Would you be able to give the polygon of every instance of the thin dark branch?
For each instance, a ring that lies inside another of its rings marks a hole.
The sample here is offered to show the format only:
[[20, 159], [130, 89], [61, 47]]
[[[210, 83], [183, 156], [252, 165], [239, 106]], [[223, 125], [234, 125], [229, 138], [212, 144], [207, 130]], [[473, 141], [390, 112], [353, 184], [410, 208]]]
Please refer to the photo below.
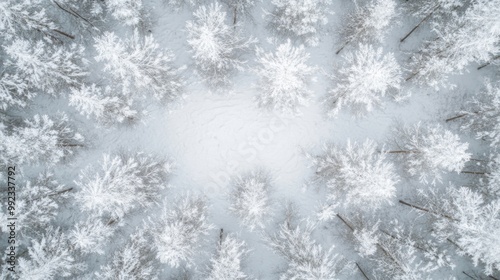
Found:
[[357, 262], [355, 263], [357, 267], [360, 271], [366, 280], [370, 280], [362, 269]]
[[406, 202], [402, 200], [399, 200], [399, 203], [422, 211], [426, 212], [443, 217], [454, 221], [458, 221], [457, 220], [452, 217], [446, 214], [440, 213], [438, 213], [429, 209], [416, 205]]

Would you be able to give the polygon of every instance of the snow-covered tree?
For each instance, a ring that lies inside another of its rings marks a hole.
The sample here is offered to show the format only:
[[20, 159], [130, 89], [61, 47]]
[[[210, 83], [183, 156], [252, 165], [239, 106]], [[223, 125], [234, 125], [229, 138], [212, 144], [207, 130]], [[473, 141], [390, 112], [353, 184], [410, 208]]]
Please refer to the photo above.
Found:
[[69, 97], [69, 105], [74, 107], [82, 114], [89, 118], [95, 118], [97, 122], [105, 126], [110, 126], [116, 123], [133, 122], [137, 119], [139, 114], [136, 110], [132, 109], [133, 101], [132, 99], [122, 95], [110, 87], [100, 87], [95, 84], [89, 85], [91, 86], [83, 85], [79, 88], [70, 88], [71, 94]]
[[304, 46], [294, 47], [290, 40], [287, 42], [278, 46], [275, 52], [265, 52], [259, 48], [257, 50], [257, 60], [259, 67], [255, 70], [260, 79], [258, 86], [261, 94], [257, 97], [258, 104], [263, 107], [271, 108], [286, 112], [296, 112], [298, 106], [306, 104], [312, 93], [308, 88], [312, 78], [315, 68], [307, 64], [310, 56], [306, 51]]
[[418, 246], [409, 236], [400, 234], [395, 229], [396, 233], [388, 235], [387, 234], [379, 235], [379, 241], [377, 244], [382, 254], [376, 256], [372, 256], [372, 260], [376, 263], [375, 273], [377, 278], [384, 279], [412, 280], [427, 279], [432, 275], [431, 273], [439, 268], [437, 264], [431, 260], [421, 257], [419, 253]]
[[434, 205], [429, 206], [434, 213], [438, 213], [438, 219], [435, 223], [435, 229], [434, 233], [443, 240], [451, 240], [464, 250], [458, 253], [465, 253], [472, 258], [474, 265], [480, 263], [484, 264], [485, 274], [491, 275], [494, 269], [500, 270], [500, 256], [498, 253], [500, 249], [500, 201], [498, 198], [490, 201], [486, 201], [482, 194], [471, 190], [465, 187], [455, 188], [451, 187], [434, 201]]
[[188, 32], [188, 43], [191, 48], [197, 69], [200, 76], [207, 80], [209, 85], [216, 88], [222, 86], [230, 85], [230, 76], [236, 70], [242, 70], [245, 62], [241, 57], [242, 53], [246, 51], [256, 41], [252, 38], [248, 39], [244, 38], [239, 32], [225, 22], [227, 19], [226, 13], [220, 4], [216, 3], [208, 6], [203, 5], [196, 10], [193, 15], [195, 19], [186, 23], [186, 28]]
[[42, 235], [39, 239], [33, 240], [31, 245], [28, 249], [29, 258], [23, 257], [19, 258], [19, 279], [35, 280], [68, 279], [76, 273], [83, 271], [85, 267], [82, 263], [78, 263], [73, 256], [73, 252], [69, 245], [68, 237], [59, 229], [49, 228], [46, 233]]
[[106, 0], [106, 4], [107, 8], [111, 13], [114, 18], [122, 22], [126, 25], [133, 26], [138, 25], [142, 20], [143, 9], [142, 4], [142, 0]]
[[268, 175], [261, 171], [256, 171], [233, 179], [232, 186], [232, 190], [230, 194], [231, 203], [230, 210], [238, 216], [243, 224], [253, 230], [257, 228], [264, 228], [266, 218], [269, 218], [270, 206], [269, 194], [270, 184], [270, 179]]
[[315, 179], [320, 182], [326, 185], [329, 191], [329, 195], [328, 199], [334, 202], [342, 201], [346, 205], [361, 206], [365, 209], [377, 209], [385, 203], [390, 203], [395, 195], [398, 177], [395, 173], [393, 164], [387, 162], [385, 154], [378, 151], [375, 141], [367, 140], [361, 144], [348, 142], [345, 148], [339, 147], [335, 145], [325, 145], [322, 154], [312, 157], [312, 164], [315, 170]]
[[489, 164], [488, 165], [490, 171], [487, 175], [487, 181], [486, 186], [487, 192], [495, 197], [496, 197], [500, 198], [500, 154], [496, 154], [494, 155], [493, 155]]
[[172, 169], [172, 162], [155, 156], [141, 153], [129, 154], [112, 155], [105, 154], [102, 161], [98, 167], [94, 166], [89, 167], [81, 171], [79, 178], [75, 183], [81, 190], [74, 197], [79, 203], [83, 210], [93, 212], [99, 216], [108, 216], [111, 218], [121, 218], [133, 209], [139, 206], [144, 206], [156, 201], [159, 199], [158, 192], [163, 189]]
[[458, 9], [470, 2], [470, 0], [424, 0], [422, 1], [407, 1], [407, 5], [406, 10], [410, 13], [415, 17], [420, 20], [400, 41], [402, 42], [405, 40], [416, 30], [423, 24], [426, 22], [430, 22], [434, 25], [441, 24], [450, 18], [458, 16]]
[[122, 83], [123, 89], [123, 93], [127, 95], [135, 90], [150, 91], [155, 98], [163, 102], [170, 102], [178, 99], [181, 95], [182, 83], [179, 77], [179, 73], [182, 68], [175, 67], [173, 64], [174, 55], [169, 51], [162, 50], [151, 35], [141, 38], [136, 29], [133, 36], [125, 40], [121, 39], [111, 32], [106, 32], [101, 36], [96, 39], [95, 47], [97, 51], [96, 60], [104, 62], [104, 71], [109, 71], [113, 77], [117, 78]]
[[319, 33], [322, 27], [328, 23], [328, 15], [332, 13], [329, 7], [332, 1], [330, 0], [272, 0], [273, 7], [273, 11], [266, 13], [270, 27], [279, 34], [286, 38], [296, 38], [307, 45], [314, 46], [318, 45], [319, 41]]
[[148, 279], [157, 280], [158, 278], [159, 269], [155, 266], [152, 249], [150, 247], [149, 241], [144, 237], [146, 234], [140, 231], [131, 235], [130, 240], [125, 246], [119, 249], [114, 253], [111, 261], [105, 266], [101, 267], [101, 271], [96, 273], [97, 279], [110, 280], [120, 279], [135, 280]]
[[346, 17], [345, 22], [340, 34], [343, 41], [341, 47], [337, 50], [336, 54], [339, 54], [347, 45], [355, 43], [362, 43], [381, 42], [384, 38], [389, 28], [397, 14], [396, 7], [396, 2], [393, 0], [370, 0], [366, 5], [362, 6], [355, 5], [355, 10]]
[[325, 101], [328, 111], [328, 115], [331, 117], [335, 116], [344, 106], [350, 107], [350, 109], [356, 116], [362, 116], [380, 106], [383, 97], [391, 90], [399, 90], [401, 79], [401, 69], [392, 53], [383, 54], [382, 48], [375, 49], [370, 45], [366, 45], [360, 44], [358, 50], [347, 53], [343, 56], [344, 62], [336, 71], [334, 78], [336, 85], [329, 93]]
[[159, 261], [167, 264], [172, 267], [178, 267], [183, 263], [187, 265], [191, 265], [203, 236], [207, 236], [212, 226], [207, 220], [207, 215], [208, 207], [206, 199], [200, 196], [188, 194], [178, 198], [170, 209], [165, 208], [161, 217], [157, 223], [155, 232], [153, 235]]
[[277, 233], [269, 237], [269, 246], [275, 252], [286, 259], [288, 263], [288, 267], [280, 276], [280, 280], [295, 280], [306, 279], [327, 280], [336, 279], [341, 273], [352, 269], [352, 264], [341, 257], [333, 253], [333, 247], [327, 250], [313, 240], [311, 236], [315, 226], [309, 222], [304, 225], [292, 226], [286, 222], [281, 224]]
[[369, 227], [364, 227], [360, 229], [354, 229], [353, 235], [357, 244], [356, 250], [361, 257], [366, 257], [374, 255], [376, 253], [379, 240], [379, 236], [378, 229], [379, 224], [377, 221], [373, 226]]
[[475, 131], [477, 138], [485, 139], [489, 141], [492, 148], [496, 148], [500, 143], [500, 83], [492, 83], [486, 79], [485, 83], [485, 87], [469, 105], [469, 109], [462, 111], [458, 117], [464, 117], [465, 120], [462, 129]]
[[6, 110], [12, 106], [23, 107], [27, 106], [27, 101], [31, 99], [36, 96], [35, 92], [31, 91], [29, 81], [18, 74], [0, 73], [0, 110]]
[[394, 140], [398, 150], [387, 151], [389, 153], [405, 155], [406, 169], [411, 176], [418, 176], [421, 182], [426, 183], [431, 182], [432, 184], [441, 181], [441, 175], [446, 172], [460, 172], [467, 161], [469, 161], [471, 154], [467, 152], [468, 144], [460, 141], [460, 137], [438, 124], [428, 124], [416, 123], [418, 124], [400, 126], [396, 128]]
[[80, 250], [82, 253], [86, 254], [95, 253], [100, 254], [104, 254], [104, 249], [108, 242], [113, 235], [116, 228], [111, 223], [102, 221], [102, 219], [94, 217], [88, 217], [85, 221], [81, 221], [76, 224], [73, 229], [70, 233], [70, 239], [75, 248]]
[[5, 0], [0, 2], [0, 26], [1, 36], [11, 39], [19, 36], [28, 35], [27, 38], [31, 37], [30, 34], [24, 34], [27, 32], [39, 32], [45, 36], [45, 37], [57, 42], [61, 42], [61, 38], [68, 38], [73, 39], [73, 36], [63, 31], [61, 31], [58, 25], [46, 10], [44, 6], [47, 1], [35, 0], [25, 0], [21, 1], [11, 0]]
[[[54, 220], [58, 213], [60, 206], [69, 195], [69, 192], [73, 189], [60, 184], [53, 178], [53, 174], [47, 173], [41, 173], [36, 179], [24, 182], [16, 198], [16, 230], [18, 235], [26, 236], [27, 234], [31, 235], [47, 227]], [[4, 224], [7, 224], [8, 215], [1, 213], [0, 216]], [[8, 230], [5, 226], [2, 230]]]
[[83, 136], [78, 133], [70, 126], [68, 117], [64, 114], [60, 114], [57, 118], [52, 119], [46, 115], [36, 115], [30, 119], [26, 119], [23, 123], [13, 126], [11, 134], [6, 134], [0, 133], [0, 148], [1, 154], [0, 159], [4, 165], [10, 162], [15, 162], [18, 164], [31, 164], [44, 163], [50, 165], [54, 165], [66, 156], [73, 154], [75, 147], [83, 146]]
[[246, 248], [245, 242], [239, 240], [233, 235], [228, 235], [219, 242], [217, 252], [210, 260], [210, 271], [206, 279], [209, 280], [244, 280], [249, 278], [242, 270], [242, 262], [246, 254], [249, 252]]
[[497, 16], [500, 11], [500, 0], [479, 0], [473, 2], [465, 12], [463, 16], [457, 17], [445, 24], [435, 27], [436, 31], [438, 37], [427, 42], [424, 45], [414, 56], [411, 63], [412, 73], [406, 79], [407, 81], [411, 80], [420, 85], [428, 85], [435, 88], [442, 88], [450, 86], [447, 78], [451, 75], [463, 73], [468, 65], [473, 62], [481, 63], [489, 61], [500, 54], [500, 18]]
[[73, 85], [78, 83], [80, 78], [86, 76], [87, 74], [82, 67], [86, 64], [86, 60], [82, 58], [84, 47], [73, 44], [68, 48], [51, 45], [47, 45], [44, 41], [40, 40], [35, 43], [22, 39], [15, 39], [11, 44], [5, 47], [5, 51], [11, 58], [7, 60], [6, 65], [13, 67], [20, 78], [29, 82], [30, 86], [41, 90], [51, 94], [55, 94], [57, 90], [61, 88], [61, 85]]

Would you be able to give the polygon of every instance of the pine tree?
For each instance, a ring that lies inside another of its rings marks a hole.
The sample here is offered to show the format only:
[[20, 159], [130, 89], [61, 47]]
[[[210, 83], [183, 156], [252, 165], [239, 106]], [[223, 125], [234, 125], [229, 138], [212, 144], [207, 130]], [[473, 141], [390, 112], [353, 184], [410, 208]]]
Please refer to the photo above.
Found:
[[500, 249], [500, 200], [496, 199], [488, 201], [485, 200], [482, 194], [471, 190], [465, 187], [457, 188], [450, 187], [447, 191], [435, 200], [435, 207], [440, 209], [433, 211], [441, 214], [435, 224], [435, 234], [443, 240], [451, 240], [462, 249], [459, 253], [464, 252], [472, 258], [473, 262], [476, 266], [481, 262], [484, 266], [484, 271], [487, 275], [491, 275], [494, 269], [500, 271], [500, 257], [498, 253]]
[[392, 24], [397, 14], [396, 9], [396, 2], [393, 0], [372, 0], [364, 6], [359, 7], [356, 3], [355, 11], [347, 16], [345, 20], [345, 24], [340, 33], [343, 42], [340, 48], [335, 52], [338, 54], [348, 45], [352, 44], [363, 43], [381, 42], [384, 38], [391, 23]]
[[265, 219], [269, 216], [270, 208], [269, 192], [270, 184], [270, 179], [268, 175], [261, 171], [256, 171], [236, 178], [233, 180], [232, 185], [233, 189], [230, 195], [231, 203], [230, 210], [240, 218], [243, 224], [253, 230], [257, 228], [264, 228]]
[[29, 258], [19, 257], [19, 278], [29, 280], [69, 279], [77, 273], [82, 271], [86, 268], [82, 263], [78, 263], [75, 259], [72, 251], [68, 243], [68, 237], [58, 229], [49, 228], [45, 234], [42, 234], [40, 238], [32, 241], [32, 245], [28, 249]]
[[120, 39], [113, 32], [106, 32], [101, 36], [96, 39], [95, 47], [98, 53], [95, 59], [99, 62], [104, 62], [104, 71], [108, 71], [123, 84], [123, 92], [126, 96], [135, 90], [150, 91], [155, 98], [163, 102], [171, 102], [177, 99], [181, 96], [182, 83], [179, 77], [179, 73], [181, 69], [177, 69], [173, 64], [174, 55], [169, 51], [162, 50], [151, 35], [141, 38], [136, 29], [133, 36], [125, 40]]
[[393, 164], [387, 162], [385, 154], [378, 151], [375, 143], [371, 140], [367, 140], [361, 144], [348, 142], [345, 148], [340, 147], [333, 145], [325, 145], [323, 149], [323, 154], [312, 157], [312, 164], [315, 170], [315, 180], [327, 185], [329, 193], [328, 199], [333, 202], [343, 201], [344, 205], [356, 206], [366, 209], [377, 209], [385, 203], [391, 203], [396, 191], [396, 184], [399, 179], [395, 173]]
[[229, 235], [219, 241], [216, 255], [211, 258], [210, 263], [210, 271], [206, 280], [244, 280], [249, 278], [242, 270], [242, 263], [243, 259], [248, 252], [245, 242], [239, 240], [233, 235]]
[[116, 123], [133, 122], [137, 120], [139, 114], [136, 110], [132, 109], [133, 100], [118, 93], [110, 87], [101, 88], [95, 84], [91, 84], [90, 86], [83, 85], [79, 88], [70, 88], [71, 94], [69, 97], [69, 105], [74, 107], [82, 114], [89, 118], [90, 117], [95, 118], [98, 123], [104, 126], [110, 126]]
[[328, 109], [328, 115], [331, 117], [336, 116], [343, 106], [349, 106], [352, 112], [357, 116], [363, 116], [370, 112], [375, 108], [380, 106], [383, 97], [391, 90], [399, 90], [401, 79], [401, 70], [393, 54], [391, 53], [383, 54], [382, 48], [375, 49], [370, 45], [363, 45], [362, 43], [357, 51], [350, 52], [343, 56], [345, 62], [338, 69], [334, 78], [336, 82], [336, 87], [329, 91], [329, 95], [325, 101]]
[[408, 173], [413, 176], [417, 175], [422, 183], [427, 183], [430, 181], [433, 185], [441, 181], [441, 175], [446, 172], [460, 172], [467, 161], [469, 161], [471, 154], [467, 153], [468, 143], [460, 142], [460, 137], [438, 124], [428, 124], [424, 125], [419, 123], [409, 126], [407, 125], [396, 128], [395, 133], [395, 143], [399, 150], [388, 151], [388, 153], [399, 154], [406, 156], [405, 162]]
[[109, 10], [114, 18], [118, 20], [123, 22], [125, 25], [134, 26], [138, 25], [142, 20], [143, 9], [142, 4], [142, 0], [107, 0], [106, 5]]
[[290, 41], [287, 42], [278, 46], [275, 52], [265, 52], [259, 48], [257, 50], [257, 61], [260, 66], [255, 71], [260, 78], [259, 85], [260, 94], [257, 99], [260, 106], [274, 109], [285, 112], [296, 112], [298, 106], [306, 104], [312, 93], [308, 88], [311, 81], [311, 77], [315, 71], [315, 67], [311, 67], [307, 63], [309, 55], [306, 51], [304, 46], [294, 47]]
[[129, 155], [125, 154], [117, 155], [109, 155], [105, 154], [99, 167], [89, 167], [81, 171], [79, 178], [75, 183], [81, 190], [75, 196], [83, 210], [92, 212], [99, 216], [106, 216], [110, 218], [121, 218], [135, 208], [139, 206], [146, 206], [159, 199], [158, 192], [165, 187], [165, 184], [171, 172], [172, 164], [170, 161], [153, 156], [141, 153], [138, 153]]
[[372, 256], [372, 260], [377, 264], [375, 270], [377, 278], [386, 279], [396, 279], [407, 280], [428, 279], [432, 275], [431, 273], [439, 268], [437, 264], [431, 260], [421, 257], [417, 248], [418, 246], [410, 237], [401, 232], [398, 232], [398, 227], [394, 228], [395, 233], [388, 235], [379, 235], [378, 247], [381, 252], [380, 256]]
[[[71, 189], [65, 186], [56, 181], [51, 173], [40, 173], [36, 179], [24, 182], [16, 198], [16, 229], [18, 236], [30, 236], [49, 226], [58, 214], [60, 206], [69, 196]], [[7, 225], [7, 217], [4, 213], [0, 219]], [[2, 230], [6, 230], [5, 226]]]
[[81, 78], [87, 75], [82, 67], [87, 62], [82, 57], [84, 48], [73, 43], [69, 48], [48, 45], [40, 40], [35, 43], [30, 43], [29, 41], [21, 39], [15, 39], [11, 45], [5, 47], [6, 52], [10, 58], [6, 63], [6, 65], [15, 69], [18, 77], [28, 82], [30, 86], [41, 90], [51, 94], [56, 94], [57, 90], [61, 88], [61, 85], [74, 85], [78, 83]]
[[488, 79], [485, 82], [485, 87], [468, 105], [470, 108], [461, 112], [459, 117], [464, 117], [465, 119], [462, 129], [474, 131], [477, 138], [484, 139], [490, 141], [490, 146], [495, 149], [500, 143], [500, 83], [491, 83]]
[[460, 8], [468, 4], [471, 0], [424, 0], [422, 1], [408, 1], [406, 9], [407, 11], [420, 20], [418, 24], [413, 27], [400, 41], [402, 42], [405, 40], [423, 24], [429, 21], [433, 26], [445, 23], [445, 22], [451, 18], [458, 16], [459, 8]]
[[155, 265], [153, 257], [153, 252], [147, 239], [145, 239], [145, 233], [141, 231], [131, 235], [130, 241], [127, 242], [123, 248], [118, 249], [113, 255], [112, 260], [105, 266], [101, 267], [101, 272], [97, 272], [96, 275], [99, 279], [108, 280], [122, 279], [135, 280], [147, 279], [156, 280], [158, 279], [159, 270]]
[[412, 71], [411, 75], [406, 78], [407, 81], [411, 80], [420, 85], [424, 86], [428, 85], [436, 89], [450, 87], [448, 80], [449, 75], [462, 74], [470, 63], [475, 62], [479, 63], [488, 62], [492, 59], [500, 54], [500, 46], [498, 42], [500, 38], [500, 19], [496, 16], [500, 11], [500, 0], [479, 0], [474, 2], [465, 12], [463, 16], [457, 16], [444, 25], [435, 27], [438, 37], [425, 43], [423, 47], [414, 55], [411, 65]]
[[207, 220], [207, 214], [208, 208], [207, 201], [202, 197], [189, 194], [179, 198], [171, 209], [164, 209], [163, 214], [158, 222], [155, 232], [153, 236], [157, 252], [157, 258], [160, 262], [168, 264], [169, 266], [177, 268], [183, 263], [187, 265], [191, 265], [196, 252], [199, 247], [199, 243], [203, 236], [207, 236], [209, 231], [213, 227]]
[[1, 139], [0, 147], [3, 157], [0, 158], [5, 165], [9, 162], [15, 162], [18, 164], [31, 164], [44, 163], [48, 165], [53, 165], [57, 163], [65, 157], [73, 154], [76, 147], [83, 146], [83, 136], [73, 130], [69, 123], [68, 117], [64, 114], [60, 114], [57, 118], [52, 119], [46, 115], [35, 115], [33, 118], [24, 120], [24, 123], [13, 126], [10, 134], [0, 134]]
[[280, 280], [292, 280], [307, 279], [326, 280], [337, 279], [339, 274], [352, 268], [352, 264], [341, 257], [333, 253], [333, 246], [328, 250], [324, 250], [321, 245], [317, 244], [311, 237], [314, 227], [311, 223], [301, 226], [293, 226], [286, 222], [280, 225], [279, 232], [273, 235], [269, 239], [269, 245], [272, 250], [287, 260], [288, 266], [285, 272], [280, 276]]
[[272, 27], [275, 32], [286, 38], [298, 38], [301, 42], [311, 46], [315, 46], [319, 44], [319, 33], [322, 27], [328, 23], [328, 15], [332, 13], [329, 7], [331, 0], [272, 0], [271, 2], [274, 6], [273, 11], [266, 14], [270, 27]]
[[75, 248], [79, 250], [84, 254], [96, 253], [101, 255], [104, 254], [104, 249], [107, 244], [105, 242], [109, 242], [114, 233], [116, 228], [109, 222], [105, 222], [98, 218], [94, 217], [88, 217], [85, 221], [81, 221], [76, 224], [73, 229], [70, 233], [69, 237], [71, 241]]
[[5, 0], [0, 3], [0, 36], [10, 39], [20, 36], [31, 38], [34, 32], [40, 32], [44, 37], [56, 42], [62, 42], [62, 38], [74, 39], [74, 36], [60, 30], [59, 26], [46, 10], [44, 6], [45, 1], [35, 0], [25, 0], [21, 1], [11, 0]]
[[216, 3], [209, 6], [201, 6], [193, 14], [195, 20], [186, 22], [186, 28], [188, 32], [188, 43], [191, 48], [197, 69], [198, 73], [207, 81], [210, 86], [215, 88], [229, 85], [231, 74], [236, 70], [242, 71], [245, 61], [241, 59], [241, 54], [248, 50], [251, 45], [255, 42], [255, 39], [246, 39], [240, 34], [238, 30], [234, 30], [231, 26], [225, 23], [227, 15], [220, 4]]
[[19, 107], [26, 107], [28, 101], [32, 99], [37, 94], [30, 90], [30, 86], [29, 82], [25, 79], [21, 78], [19, 74], [2, 73], [0, 76], [0, 109], [5, 111], [9, 108], [14, 106]]

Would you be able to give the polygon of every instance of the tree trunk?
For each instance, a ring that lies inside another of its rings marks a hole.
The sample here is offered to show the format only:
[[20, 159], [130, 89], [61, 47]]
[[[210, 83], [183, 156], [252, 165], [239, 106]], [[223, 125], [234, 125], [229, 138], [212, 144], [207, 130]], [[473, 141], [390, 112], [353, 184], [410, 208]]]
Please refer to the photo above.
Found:
[[405, 79], [406, 82], [411, 80], [412, 79], [416, 76], [417, 76], [417, 75], [419, 71], [415, 72], [414, 72], [410, 74], [411, 75], [406, 78]]
[[349, 40], [345, 42], [340, 49], [337, 50], [335, 54], [337, 55], [352, 41], [350, 40]]
[[476, 278], [470, 275], [464, 271], [462, 271], [463, 274], [467, 276], [471, 279], [478, 280]]
[[452, 120], [458, 119], [464, 117], [468, 115], [469, 114], [466, 113], [462, 114], [446, 119], [445, 122], [454, 121]]
[[219, 246], [223, 245], [222, 244], [223, 238], [223, 228], [220, 229], [219, 240]]
[[48, 195], [49, 196], [56, 196], [64, 193], [69, 192], [73, 190], [73, 187], [70, 188], [56, 192]]
[[485, 67], [491, 64], [494, 60], [499, 59], [500, 59], [500, 55], [496, 55], [498, 56], [493, 57], [490, 61], [478, 67], [477, 70], [480, 70]]
[[405, 41], [415, 30], [419, 28], [421, 24], [428, 20], [432, 15], [440, 6], [439, 4], [435, 6], [432, 11], [417, 24], [414, 28], [401, 39], [400, 40], [401, 43]]
[[385, 151], [385, 153], [396, 154], [405, 154], [416, 153], [419, 151], [407, 150], [393, 150], [389, 151]]
[[234, 7], [233, 14], [233, 25], [236, 29], [237, 19], [237, 9], [238, 8]]
[[338, 214], [336, 214], [337, 217], [348, 227], [349, 227], [350, 230], [354, 232], [354, 227], [347, 222], [343, 217]]
[[370, 280], [365, 273], [361, 268], [357, 262], [355, 263], [357, 267], [360, 271], [366, 280]]
[[71, 39], [75, 39], [76, 38], [72, 35], [65, 32], [61, 31], [57, 29], [53, 29], [51, 30], [62, 35], [66, 37]]
[[402, 200], [399, 200], [399, 203], [425, 212], [443, 217], [454, 221], [458, 221], [457, 220], [450, 216], [442, 213], [438, 213], [429, 209], [416, 205], [406, 202]]
[[59, 144], [56, 146], [63, 147], [84, 147], [84, 145], [82, 144]]
[[459, 173], [466, 174], [481, 175], [486, 175], [490, 173], [485, 172], [468, 171], [462, 171]]

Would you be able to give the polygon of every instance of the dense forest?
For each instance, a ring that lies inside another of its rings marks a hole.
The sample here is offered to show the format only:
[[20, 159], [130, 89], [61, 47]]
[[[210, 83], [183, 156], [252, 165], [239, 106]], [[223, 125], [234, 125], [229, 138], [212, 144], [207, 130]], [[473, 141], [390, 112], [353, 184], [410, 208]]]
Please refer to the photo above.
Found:
[[59, 0], [0, 0], [0, 217], [1, 279], [39, 280], [62, 279], [179, 279], [241, 280], [246, 279], [315, 280], [350, 279], [472, 279], [477, 280], [500, 279], [500, 0]]

